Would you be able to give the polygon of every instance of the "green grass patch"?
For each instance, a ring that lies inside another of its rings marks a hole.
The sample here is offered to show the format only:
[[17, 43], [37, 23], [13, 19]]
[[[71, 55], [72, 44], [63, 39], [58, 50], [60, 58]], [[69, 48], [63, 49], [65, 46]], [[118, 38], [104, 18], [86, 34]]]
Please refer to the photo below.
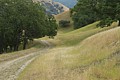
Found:
[[108, 30], [115, 27], [112, 27], [114, 26], [102, 28], [95, 26], [100, 22], [96, 22], [92, 24], [91, 24], [79, 29], [64, 33], [58, 33], [58, 37], [57, 35], [54, 40], [50, 40], [51, 42], [58, 46], [74, 46], [78, 44], [84, 40], [85, 39], [95, 34], [103, 31]]

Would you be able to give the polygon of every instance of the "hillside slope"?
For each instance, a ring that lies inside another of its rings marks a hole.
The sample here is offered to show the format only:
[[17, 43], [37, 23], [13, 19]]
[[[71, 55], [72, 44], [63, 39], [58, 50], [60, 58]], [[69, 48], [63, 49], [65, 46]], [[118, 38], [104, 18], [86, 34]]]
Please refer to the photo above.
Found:
[[48, 54], [45, 54], [39, 57], [30, 64], [20, 75], [18, 79], [19, 80], [63, 80], [120, 80], [120, 56], [120, 27], [116, 27], [112, 26], [104, 28], [102, 28], [96, 27], [97, 23], [99, 23], [100, 22], [96, 22], [92, 24], [91, 24], [79, 29], [72, 31], [64, 33], [60, 33], [60, 34], [56, 36], [54, 40], [47, 39], [47, 41], [48, 41], [56, 45], [57, 46], [53, 48], [48, 51]]
[[54, 2], [53, 0], [32, 0], [35, 2], [40, 2], [45, 9], [46, 9], [46, 13], [49, 14], [54, 14], [55, 15], [61, 13], [65, 11], [68, 11], [69, 9], [69, 8], [58, 2]]
[[64, 20], [70, 21], [70, 25], [68, 27], [64, 28], [58, 27], [58, 34], [69, 32], [75, 29], [73, 27], [73, 22], [71, 17], [70, 16], [70, 10], [69, 10], [67, 11], [66, 11], [57, 15], [55, 15], [55, 20], [56, 18], [57, 23], [59, 23], [59, 21]]
[[70, 16], [70, 11], [66, 11], [60, 14], [56, 15], [55, 14], [55, 18], [57, 21], [58, 22], [61, 20], [70, 20], [71, 21], [72, 20]]

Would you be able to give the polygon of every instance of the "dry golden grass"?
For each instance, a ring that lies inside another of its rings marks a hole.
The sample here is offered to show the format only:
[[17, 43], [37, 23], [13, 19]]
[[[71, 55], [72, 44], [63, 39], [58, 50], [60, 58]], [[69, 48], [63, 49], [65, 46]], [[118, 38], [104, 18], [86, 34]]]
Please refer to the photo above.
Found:
[[[34, 61], [33, 62], [33, 63], [28, 66], [29, 67], [25, 69], [27, 70], [23, 70], [25, 71], [19, 76], [23, 76], [21, 77], [19, 77], [18, 80], [77, 80], [77, 79], [79, 75], [73, 74], [74, 72], [73, 73], [71, 69], [71, 73], [70, 70], [65, 68], [64, 65], [66, 61], [62, 60], [62, 58], [66, 57], [63, 55], [67, 52], [69, 52], [67, 51], [72, 49], [70, 48], [56, 48], [51, 50], [47, 53], [49, 54], [46, 54], [38, 58]], [[76, 78], [74, 77], [77, 76]]]
[[[54, 40], [53, 39], [43, 38], [41, 39], [47, 40], [52, 43], [56, 45], [56, 47], [49, 50], [44, 54], [40, 56], [36, 59], [22, 72], [18, 78], [18, 80], [120, 80], [120, 27], [114, 28], [117, 26], [116, 23], [113, 23], [111, 27], [102, 28], [96, 27], [96, 24], [100, 22], [96, 22], [92, 24], [84, 27], [80, 29], [72, 31], [73, 30], [72, 27], [67, 29], [60, 28], [59, 31], [58, 35], [56, 36]], [[0, 61], [2, 61], [2, 59], [6, 59], [10, 60], [17, 56], [23, 56], [25, 52], [27, 54], [32, 51], [36, 51], [38, 50], [37, 48], [33, 48], [33, 50], [29, 50], [17, 52], [9, 54], [6, 54], [0, 55]], [[63, 13], [56, 16], [57, 21], [64, 19], [66, 19], [71, 20], [69, 12], [70, 11]], [[23, 53], [21, 54], [17, 55], [19, 54], [17, 53]]]
[[[87, 77], [88, 79], [86, 80], [120, 80], [120, 27], [113, 29], [110, 30], [99, 34], [91, 37], [86, 40], [81, 44], [85, 46], [83, 47], [84, 46], [80, 46], [82, 47], [82, 51], [85, 51], [82, 53], [86, 54], [83, 56], [86, 56], [87, 62], [86, 60], [84, 64], [93, 63], [95, 64], [90, 65], [88, 70], [85, 71], [86, 75], [87, 73]], [[90, 62], [91, 61], [93, 62]]]
[[56, 15], [55, 14], [55, 18], [57, 21], [58, 22], [61, 20], [68, 20], [72, 21], [72, 20], [70, 16], [70, 11], [66, 11], [60, 14]]
[[[110, 80], [118, 80], [120, 79], [119, 75], [120, 75], [119, 69], [120, 71], [120, 65], [118, 65], [120, 60], [120, 54], [116, 54], [116, 52], [120, 50], [120, 27], [102, 32], [87, 38], [77, 45], [64, 47], [59, 47], [51, 49], [48, 53], [38, 58], [29, 65], [22, 73], [18, 79], [19, 80], [105, 80], [103, 79]], [[83, 28], [81, 31], [85, 31]], [[75, 31], [77, 32], [78, 34], [79, 30]], [[70, 36], [70, 33], [67, 33], [66, 35], [69, 34]], [[70, 32], [73, 33], [75, 32]]]
[[[47, 40], [52, 43], [56, 45], [56, 47], [52, 49], [48, 50], [49, 51], [45, 54], [39, 57], [35, 60], [22, 72], [18, 78], [18, 80], [120, 80], [120, 76], [119, 78], [120, 72], [120, 28], [114, 28], [117, 26], [116, 23], [113, 23], [111, 27], [102, 28], [96, 27], [96, 23], [97, 24], [100, 22], [96, 22], [92, 24], [84, 27], [80, 29], [72, 31], [70, 28], [70, 30], [62, 29], [58, 29], [60, 30], [54, 40], [53, 39], [43, 38], [41, 39]], [[57, 21], [61, 20], [66, 19], [70, 20], [71, 18], [68, 16], [70, 15], [69, 12], [66, 12], [57, 16], [56, 17]]]

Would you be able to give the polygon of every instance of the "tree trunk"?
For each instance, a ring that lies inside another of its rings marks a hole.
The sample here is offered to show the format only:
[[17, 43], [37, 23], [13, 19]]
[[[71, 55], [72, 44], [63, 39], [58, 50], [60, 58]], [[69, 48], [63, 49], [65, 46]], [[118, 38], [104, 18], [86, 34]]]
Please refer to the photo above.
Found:
[[26, 48], [27, 42], [27, 38], [25, 36], [23, 43], [23, 50], [27, 49]]
[[0, 50], [0, 54], [4, 53], [3, 52], [3, 47], [1, 45]]
[[7, 53], [7, 47], [4, 48], [6, 53]]
[[120, 21], [119, 19], [118, 26], [120, 26]]
[[23, 46], [23, 50], [27, 49], [26, 48], [26, 43], [24, 41]]
[[19, 45], [16, 46], [16, 51], [18, 51]]
[[1, 50], [0, 48], [0, 54], [4, 53], [3, 52], [2, 48]]
[[13, 46], [10, 46], [10, 52], [14, 51], [13, 50]]
[[14, 51], [18, 51], [19, 45], [15, 45], [14, 47]]
[[16, 49], [16, 45], [14, 45], [14, 51], [18, 51]]

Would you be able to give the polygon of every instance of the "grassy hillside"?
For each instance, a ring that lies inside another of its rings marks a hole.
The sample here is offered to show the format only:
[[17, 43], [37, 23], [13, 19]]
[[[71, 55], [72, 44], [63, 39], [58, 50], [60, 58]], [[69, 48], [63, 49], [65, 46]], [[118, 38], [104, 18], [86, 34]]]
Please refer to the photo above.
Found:
[[20, 75], [18, 79], [19, 80], [120, 80], [120, 55], [120, 27], [113, 27], [115, 26], [114, 24], [110, 27], [102, 28], [96, 27], [96, 24], [99, 22], [94, 22], [96, 23], [91, 24], [80, 29], [68, 32], [64, 32], [60, 33], [56, 36], [54, 40], [46, 39], [48, 38], [42, 38], [45, 39], [56, 45], [57, 46], [51, 49], [45, 54], [39, 57], [30, 64]]
[[57, 21], [58, 22], [61, 20], [68, 20], [72, 21], [72, 20], [70, 16], [70, 11], [66, 11], [60, 14], [56, 15], [55, 14], [55, 18]]
[[70, 16], [70, 11], [66, 11], [60, 14], [56, 15], [55, 14], [55, 18], [57, 22], [58, 23], [60, 22], [58, 21], [65, 20], [70, 21], [70, 26], [69, 26], [65, 28], [58, 27], [58, 31], [59, 30], [58, 34], [69, 32], [73, 30], [73, 22]]
[[114, 23], [109, 27], [102, 28], [98, 27], [95, 26], [100, 22], [96, 22], [92, 24], [91, 24], [79, 29], [75, 30], [73, 28], [73, 22], [70, 16], [70, 11], [66, 11], [66, 12], [56, 15], [55, 18], [57, 21], [58, 22], [61, 20], [70, 20], [71, 21], [71, 25], [69, 27], [65, 28], [60, 28], [59, 26], [58, 30], [58, 34], [55, 38], [54, 40], [48, 40], [51, 42], [55, 44], [55, 45], [64, 46], [71, 46], [75, 45], [79, 43], [86, 38], [90, 36], [100, 32], [106, 30], [116, 27], [117, 25], [118, 24]]
[[56, 36], [54, 40], [52, 39], [53, 40], [48, 40], [58, 46], [72, 46], [76, 45], [88, 37], [100, 32], [111, 29], [112, 28], [114, 28], [114, 26], [107, 27], [103, 28], [97, 27], [95, 26], [100, 22], [96, 22], [92, 24], [91, 24], [79, 29], [64, 33], [61, 33], [60, 34], [61, 30], [63, 32], [63, 30], [65, 31], [65, 29], [62, 29], [61, 28], [58, 34], [58, 36]]

